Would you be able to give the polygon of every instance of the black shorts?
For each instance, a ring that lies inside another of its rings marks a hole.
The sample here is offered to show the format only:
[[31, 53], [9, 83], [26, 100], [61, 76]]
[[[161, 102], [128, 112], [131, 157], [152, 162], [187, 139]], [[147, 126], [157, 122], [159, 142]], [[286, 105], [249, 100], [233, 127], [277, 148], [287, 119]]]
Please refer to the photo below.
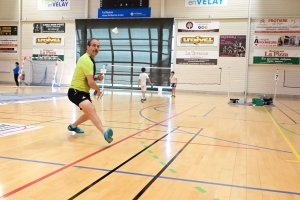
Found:
[[70, 101], [79, 107], [79, 104], [84, 101], [87, 100], [89, 100], [91, 103], [92, 101], [90, 97], [90, 93], [86, 93], [86, 92], [79, 91], [73, 88], [69, 88], [68, 93], [68, 97]]

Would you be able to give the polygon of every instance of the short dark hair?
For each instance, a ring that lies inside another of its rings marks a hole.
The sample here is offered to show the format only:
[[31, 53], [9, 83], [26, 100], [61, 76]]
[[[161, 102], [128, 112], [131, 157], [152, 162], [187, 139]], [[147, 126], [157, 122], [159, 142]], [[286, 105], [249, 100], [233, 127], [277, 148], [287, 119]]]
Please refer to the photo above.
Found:
[[170, 72], [175, 74], [175, 72], [173, 71]]
[[19, 65], [19, 62], [15, 62], [16, 65]]
[[99, 40], [95, 38], [90, 38], [87, 43], [88, 46], [91, 46], [91, 42], [94, 40], [98, 40], [97, 41]]
[[142, 69], [141, 67], [141, 71], [144, 72], [146, 71], [146, 68], [143, 67]]

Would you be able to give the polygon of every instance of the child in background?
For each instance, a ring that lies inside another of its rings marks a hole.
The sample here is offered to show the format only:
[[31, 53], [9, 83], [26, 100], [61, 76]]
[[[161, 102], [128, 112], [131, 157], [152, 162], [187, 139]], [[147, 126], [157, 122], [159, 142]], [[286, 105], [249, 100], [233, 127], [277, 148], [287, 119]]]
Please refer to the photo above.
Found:
[[147, 80], [152, 86], [153, 84], [151, 82], [150, 77], [149, 79], [148, 74], [145, 73], [146, 69], [144, 67], [140, 70], [143, 72], [139, 75], [138, 86], [138, 87], [141, 86], [142, 95], [141, 102], [144, 103], [142, 102], [146, 101], [146, 97], [145, 96], [147, 88], [146, 84]]
[[170, 79], [172, 90], [172, 96], [170, 97], [175, 97], [175, 94], [177, 82], [177, 78], [174, 74], [176, 73], [173, 71], [171, 73]]

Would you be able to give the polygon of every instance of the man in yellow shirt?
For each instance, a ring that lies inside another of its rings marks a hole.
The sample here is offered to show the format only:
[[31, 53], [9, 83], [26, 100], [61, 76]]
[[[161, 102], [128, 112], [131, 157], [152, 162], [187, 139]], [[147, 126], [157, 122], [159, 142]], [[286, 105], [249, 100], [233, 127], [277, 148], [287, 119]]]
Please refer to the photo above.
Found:
[[103, 135], [106, 141], [110, 144], [113, 140], [113, 132], [111, 128], [107, 128], [105, 131], [100, 119], [97, 114], [94, 106], [92, 103], [89, 92], [91, 87], [96, 91], [96, 95], [100, 96], [101, 94], [100, 89], [97, 85], [95, 81], [98, 80], [103, 80], [103, 76], [102, 74], [95, 76], [96, 67], [94, 59], [98, 53], [100, 48], [100, 43], [96, 38], [91, 38], [87, 44], [87, 50], [85, 54], [80, 57], [77, 63], [73, 76], [72, 80], [71, 85], [68, 91], [68, 96], [69, 100], [80, 108], [84, 113], [84, 114], [77, 119], [74, 123], [69, 125], [68, 128], [69, 131], [73, 131], [77, 133], [85, 133], [82, 129], [78, 127], [78, 125], [90, 119], [92, 122]]

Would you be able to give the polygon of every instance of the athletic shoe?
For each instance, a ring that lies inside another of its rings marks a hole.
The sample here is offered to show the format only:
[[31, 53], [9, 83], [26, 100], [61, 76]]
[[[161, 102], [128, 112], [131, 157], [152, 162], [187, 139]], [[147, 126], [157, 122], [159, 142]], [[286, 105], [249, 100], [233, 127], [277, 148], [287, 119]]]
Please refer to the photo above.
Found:
[[144, 103], [144, 99], [141, 99], [141, 102]]
[[142, 100], [145, 101], [146, 101], [146, 97], [145, 99]]
[[113, 132], [111, 128], [109, 128], [105, 131], [104, 132], [103, 134], [105, 139], [108, 143], [111, 143], [113, 140], [112, 135], [113, 137]]
[[84, 131], [80, 128], [79, 127], [73, 128], [71, 123], [68, 127], [69, 132], [70, 131], [73, 131], [77, 133], [84, 133]]

